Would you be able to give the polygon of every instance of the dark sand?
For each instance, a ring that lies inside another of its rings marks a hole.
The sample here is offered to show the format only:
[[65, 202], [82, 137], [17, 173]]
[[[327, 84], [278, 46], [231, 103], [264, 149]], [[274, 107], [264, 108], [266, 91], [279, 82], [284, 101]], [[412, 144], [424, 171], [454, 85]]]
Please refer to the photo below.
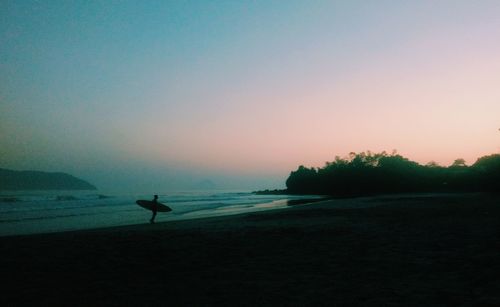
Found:
[[108, 306], [143, 305], [147, 306], [258, 305], [469, 306], [500, 306], [500, 198], [486, 195], [450, 195], [421, 197], [384, 197], [338, 200], [298, 206], [288, 209], [226, 217], [63, 233], [0, 238], [2, 287], [0, 306], [34, 305], [39, 306]]

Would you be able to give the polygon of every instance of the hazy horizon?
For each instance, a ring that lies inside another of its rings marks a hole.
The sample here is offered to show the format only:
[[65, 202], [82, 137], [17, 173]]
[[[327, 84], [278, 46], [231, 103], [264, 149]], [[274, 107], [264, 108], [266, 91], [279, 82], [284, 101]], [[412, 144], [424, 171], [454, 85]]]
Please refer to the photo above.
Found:
[[209, 179], [219, 189], [246, 189], [283, 188], [287, 176], [300, 165], [317, 167], [349, 152], [396, 150], [403, 156], [423, 164], [433, 161], [445, 166], [462, 157], [470, 166], [480, 156], [500, 152], [500, 40], [500, 2], [496, 1], [306, 1], [212, 1], [139, 2], [127, 1], [3, 1], [0, 7], [0, 167], [19, 170], [63, 171], [87, 180], [105, 190], [175, 190], [192, 189]]

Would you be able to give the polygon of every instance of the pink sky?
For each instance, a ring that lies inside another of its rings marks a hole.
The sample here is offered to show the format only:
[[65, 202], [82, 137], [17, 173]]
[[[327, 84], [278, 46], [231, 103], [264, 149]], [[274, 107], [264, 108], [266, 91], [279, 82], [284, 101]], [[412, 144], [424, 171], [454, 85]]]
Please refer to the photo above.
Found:
[[419, 163], [434, 161], [446, 166], [461, 157], [470, 165], [480, 156], [500, 152], [500, 2], [486, 1], [392, 1], [368, 2], [334, 1], [270, 3], [165, 3], [153, 8], [146, 3], [133, 5], [125, 1], [121, 6], [88, 4], [82, 8], [70, 5], [61, 7], [46, 3], [9, 3], [3, 12], [0, 54], [2, 60], [0, 86], [0, 153], [3, 159], [1, 167], [21, 169], [68, 170], [76, 173], [108, 167], [125, 168], [130, 163], [215, 172], [284, 178], [299, 165], [318, 166], [350, 152], [394, 150]]

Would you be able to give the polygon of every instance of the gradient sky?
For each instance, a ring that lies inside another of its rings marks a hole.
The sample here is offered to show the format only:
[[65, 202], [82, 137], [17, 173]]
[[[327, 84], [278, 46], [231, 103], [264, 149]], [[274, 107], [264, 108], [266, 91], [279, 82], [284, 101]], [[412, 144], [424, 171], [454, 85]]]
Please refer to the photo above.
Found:
[[[245, 188], [282, 187], [288, 174], [299, 165], [318, 166], [350, 152], [392, 150], [421, 163], [432, 161], [447, 165], [462, 157], [470, 164], [483, 155], [500, 151], [500, 1], [109, 1], [67, 1], [1, 1], [0, 6], [0, 168], [66, 171], [108, 188], [123, 182], [123, 186], [144, 185], [153, 189], [186, 188], [198, 180], [210, 179], [222, 188]], [[127, 175], [136, 179], [126, 182]]]

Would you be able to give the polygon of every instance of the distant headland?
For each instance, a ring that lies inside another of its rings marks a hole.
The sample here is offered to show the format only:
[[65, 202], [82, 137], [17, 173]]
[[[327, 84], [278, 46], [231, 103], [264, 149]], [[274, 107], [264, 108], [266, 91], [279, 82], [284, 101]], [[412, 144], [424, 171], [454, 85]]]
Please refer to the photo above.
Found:
[[68, 174], [59, 172], [24, 171], [17, 171], [0, 168], [0, 190], [12, 191], [17, 190], [96, 190], [97, 188], [93, 185], [83, 180]]
[[358, 153], [351, 152], [347, 158], [336, 157], [334, 161], [328, 162], [321, 168], [299, 166], [297, 170], [291, 172], [286, 182], [286, 190], [269, 190], [253, 192], [257, 194], [308, 194], [327, 195], [339, 197], [349, 197], [382, 194], [413, 193], [435, 193], [500, 192], [500, 154], [494, 154], [481, 157], [471, 166], [466, 166], [464, 159], [456, 159], [452, 165], [445, 167], [433, 162], [423, 166], [396, 153], [389, 154], [385, 152], [379, 153], [368, 152]]

